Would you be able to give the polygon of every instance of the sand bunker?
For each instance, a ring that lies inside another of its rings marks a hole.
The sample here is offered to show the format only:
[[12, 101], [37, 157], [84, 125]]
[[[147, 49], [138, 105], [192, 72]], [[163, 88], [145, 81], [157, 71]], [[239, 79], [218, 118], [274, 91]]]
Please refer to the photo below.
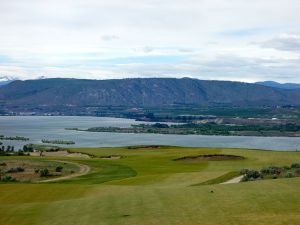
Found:
[[90, 158], [90, 156], [86, 154], [80, 153], [71, 153], [67, 151], [56, 151], [50, 152], [44, 151], [43, 153], [42, 151], [42, 156], [40, 152], [33, 152], [29, 154], [32, 156], [39, 156], [56, 157], [64, 157], [81, 158]]
[[175, 159], [173, 160], [176, 161], [185, 161], [189, 162], [206, 161], [218, 161], [235, 160], [240, 160], [245, 159], [244, 157], [240, 156], [233, 155], [219, 154], [208, 154], [210, 155], [205, 155], [191, 156], [187, 156]]
[[115, 160], [120, 159], [123, 157], [120, 155], [110, 155], [108, 156], [100, 156], [101, 159]]
[[146, 146], [130, 146], [126, 149], [135, 150], [148, 150], [155, 149], [159, 149], [162, 147], [158, 145], [148, 145]]

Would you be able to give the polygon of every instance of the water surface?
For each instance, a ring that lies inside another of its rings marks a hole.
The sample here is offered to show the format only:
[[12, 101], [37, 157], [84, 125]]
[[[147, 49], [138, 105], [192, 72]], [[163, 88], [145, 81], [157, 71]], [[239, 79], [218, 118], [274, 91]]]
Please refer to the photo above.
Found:
[[195, 147], [207, 147], [248, 148], [255, 149], [276, 150], [289, 151], [300, 150], [300, 138], [296, 137], [250, 137], [228, 136], [211, 136], [189, 135], [174, 135], [152, 134], [140, 134], [87, 132], [65, 130], [65, 128], [80, 128], [84, 129], [92, 127], [103, 126], [128, 127], [132, 124], [140, 124], [141, 122], [128, 119], [101, 117], [63, 117], [55, 116], [51, 117], [35, 116], [4, 116], [0, 118], [0, 134], [7, 136], [24, 136], [30, 138], [30, 142], [12, 141], [2, 141], [3, 143], [13, 145], [19, 148], [26, 143], [41, 143], [41, 139], [58, 139], [75, 141], [76, 145], [69, 145], [69, 147], [108, 147], [151, 144], [164, 145], [186, 146]]

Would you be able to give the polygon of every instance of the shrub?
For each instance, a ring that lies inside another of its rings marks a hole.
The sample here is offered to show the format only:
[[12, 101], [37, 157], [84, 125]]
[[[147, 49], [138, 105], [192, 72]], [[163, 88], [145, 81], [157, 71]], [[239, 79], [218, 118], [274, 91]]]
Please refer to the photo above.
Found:
[[240, 175], [244, 175], [248, 173], [246, 172], [250, 171], [247, 169], [243, 169], [240, 171]]
[[285, 176], [286, 178], [290, 178], [294, 177], [294, 174], [290, 172], [288, 172]]
[[261, 172], [263, 174], [276, 175], [274, 174], [279, 175], [283, 170], [283, 168], [274, 166], [271, 166], [261, 169], [260, 173]]
[[283, 169], [288, 170], [292, 169], [288, 166], [283, 166]]
[[244, 174], [243, 179], [242, 177], [242, 182], [251, 181], [252, 181], [263, 178], [263, 176], [259, 171], [253, 170], [244, 169], [240, 171], [240, 174]]
[[295, 163], [291, 165], [291, 168], [300, 168], [300, 163]]
[[20, 172], [24, 172], [25, 170], [25, 169], [21, 167], [17, 167], [17, 171]]
[[62, 166], [57, 166], [55, 170], [57, 172], [62, 172], [63, 168]]
[[50, 175], [49, 171], [46, 167], [45, 169], [43, 169], [39, 171], [40, 173], [40, 177], [46, 177]]
[[18, 156], [24, 156], [25, 155], [23, 151], [19, 150], [17, 153]]
[[31, 144], [27, 144], [29, 145], [24, 145], [23, 147], [23, 151], [26, 152], [33, 152], [34, 150], [33, 145]]
[[1, 181], [6, 182], [14, 182], [17, 180], [13, 177], [9, 176], [4, 176], [1, 180]]
[[295, 170], [295, 174], [300, 175], [300, 168]]
[[16, 167], [18, 168], [11, 168], [6, 172], [10, 173], [14, 173], [23, 172], [25, 171], [25, 169], [21, 167]]
[[258, 171], [254, 170], [249, 170], [246, 174], [246, 175], [248, 178], [252, 178], [256, 179], [260, 177], [260, 173]]

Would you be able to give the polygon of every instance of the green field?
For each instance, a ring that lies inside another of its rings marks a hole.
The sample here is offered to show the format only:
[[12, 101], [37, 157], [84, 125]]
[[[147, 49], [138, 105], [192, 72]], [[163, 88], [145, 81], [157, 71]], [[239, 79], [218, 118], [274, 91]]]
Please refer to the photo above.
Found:
[[[28, 183], [0, 183], [0, 225], [90, 225], [103, 224], [116, 225], [121, 224], [136, 225], [164, 224], [235, 225], [277, 225], [281, 224], [292, 225], [300, 224], [300, 178], [289, 178], [248, 182], [233, 184], [217, 184], [234, 176], [243, 168], [256, 169], [271, 165], [282, 166], [300, 162], [300, 152], [281, 152], [238, 149], [165, 147], [143, 148], [132, 149], [124, 148], [97, 148], [69, 149], [70, 151], [87, 153], [96, 157], [90, 159], [76, 158], [50, 158], [57, 160], [71, 161], [91, 166], [90, 174], [55, 183], [32, 184]], [[207, 155], [205, 154], [224, 154], [241, 156], [246, 159], [217, 161], [202, 160], [196, 161], [187, 161], [173, 160], [187, 156]], [[10, 157], [0, 157], [0, 160], [11, 159], [30, 159], [47, 160], [51, 157]], [[111, 159], [100, 158], [113, 155], [121, 158]]]

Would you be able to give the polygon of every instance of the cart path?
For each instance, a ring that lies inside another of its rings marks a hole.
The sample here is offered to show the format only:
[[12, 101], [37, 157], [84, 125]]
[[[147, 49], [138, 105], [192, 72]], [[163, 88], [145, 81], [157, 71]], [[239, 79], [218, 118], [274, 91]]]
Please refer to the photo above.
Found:
[[73, 162], [64, 161], [60, 161], [54, 160], [57, 162], [68, 163], [76, 165], [80, 168], [79, 171], [79, 172], [65, 176], [57, 178], [49, 179], [40, 181], [37, 183], [42, 183], [53, 182], [58, 181], [65, 180], [80, 176], [88, 174], [90, 170], [90, 167], [86, 165]]

